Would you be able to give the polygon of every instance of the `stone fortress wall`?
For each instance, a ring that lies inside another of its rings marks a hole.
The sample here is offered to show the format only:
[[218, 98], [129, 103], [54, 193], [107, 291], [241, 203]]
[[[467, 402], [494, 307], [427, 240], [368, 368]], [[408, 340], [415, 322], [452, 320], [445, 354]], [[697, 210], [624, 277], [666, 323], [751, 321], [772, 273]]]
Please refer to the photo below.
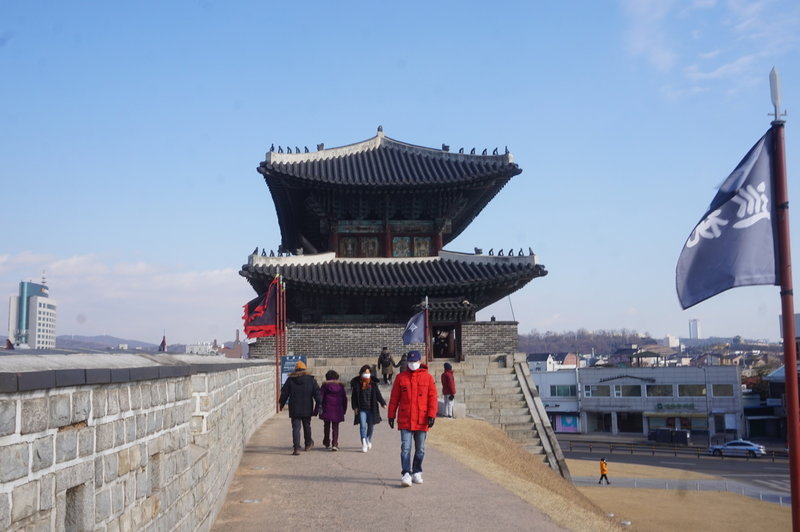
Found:
[[275, 368], [272, 360], [246, 361], [186, 355], [100, 354], [19, 354], [0, 357], [0, 530], [208, 530], [212, 525], [239, 462], [245, 442], [259, 425], [275, 413]]

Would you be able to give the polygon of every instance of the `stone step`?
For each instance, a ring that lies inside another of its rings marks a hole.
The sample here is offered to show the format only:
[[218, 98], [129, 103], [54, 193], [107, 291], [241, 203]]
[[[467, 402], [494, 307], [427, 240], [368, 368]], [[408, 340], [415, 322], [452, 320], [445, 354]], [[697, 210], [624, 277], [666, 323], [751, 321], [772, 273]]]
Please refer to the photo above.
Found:
[[471, 417], [473, 418], [480, 419], [497, 427], [500, 427], [500, 418], [497, 414], [487, 413], [480, 412], [480, 413], [471, 412], [467, 412], [467, 417]]
[[533, 424], [533, 417], [529, 414], [522, 414], [518, 415], [500, 415], [500, 423], [505, 425], [520, 424]]
[[485, 399], [481, 398], [480, 400], [467, 399], [464, 403], [469, 408], [492, 408], [492, 404], [493, 396]]
[[514, 388], [519, 388], [519, 383], [515, 378], [514, 380], [504, 381], [492, 381], [490, 385], [493, 389]]
[[494, 408], [527, 408], [525, 401], [519, 398], [508, 398], [501, 395], [497, 395], [492, 397], [491, 406]]
[[486, 373], [481, 375], [471, 375], [463, 376], [460, 380], [456, 380], [457, 386], [459, 383], [464, 384], [481, 383], [485, 383], [487, 379]]
[[[460, 370], [454, 370], [454, 375], [456, 379], [474, 376], [499, 375], [514, 374], [513, 368], [486, 367], [484, 368], [471, 368]], [[437, 371], [437, 375], [441, 373]]]
[[517, 378], [515, 374], [511, 373], [505, 374], [488, 374], [484, 377], [488, 383], [505, 382], [511, 382], [518, 383]]
[[527, 407], [520, 407], [518, 408], [509, 408], [491, 409], [497, 411], [501, 415], [506, 416], [513, 415], [511, 416], [529, 414], [531, 413]]
[[537, 438], [534, 437], [534, 432], [530, 430], [520, 429], [504, 429], [506, 433], [512, 440], [516, 441], [520, 441], [531, 442], [535, 439], [537, 441], [533, 443], [539, 443]]
[[[535, 425], [532, 420], [531, 421], [523, 422], [503, 423], [503, 428], [506, 430], [526, 430], [531, 432], [532, 434], [535, 433]], [[501, 420], [502, 418], [505, 416], [501, 416]]]
[[488, 374], [496, 375], [505, 374], [515, 374], [514, 368], [504, 367], [491, 367], [491, 366], [487, 368]]
[[460, 393], [463, 393], [464, 397], [469, 398], [479, 396], [495, 396], [492, 390], [485, 387], [475, 386], [462, 386], [460, 389]]
[[457, 388], [472, 389], [478, 388], [478, 389], [486, 387], [486, 383], [485, 378], [475, 378], [467, 380], [456, 381]]
[[527, 444], [522, 444], [521, 447], [532, 454], [537, 455], [541, 457], [542, 461], [546, 461], [547, 457], [542, 446], [541, 445]]
[[495, 410], [488, 408], [467, 408], [467, 414], [475, 417], [479, 417], [487, 421], [494, 423], [499, 423], [500, 413]]

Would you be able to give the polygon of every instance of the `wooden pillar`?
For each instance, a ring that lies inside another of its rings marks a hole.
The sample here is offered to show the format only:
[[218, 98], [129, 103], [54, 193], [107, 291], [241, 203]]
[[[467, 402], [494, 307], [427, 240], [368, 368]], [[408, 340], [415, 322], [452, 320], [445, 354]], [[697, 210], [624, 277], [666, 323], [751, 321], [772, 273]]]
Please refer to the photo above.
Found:
[[386, 219], [384, 229], [384, 255], [386, 258], [390, 258], [393, 256], [392, 243], [392, 233], [390, 223]]
[[443, 248], [443, 237], [441, 232], [437, 232], [434, 236], [433, 241], [433, 255], [437, 255], [439, 251]]
[[331, 227], [329, 235], [329, 241], [330, 251], [333, 251], [338, 257], [338, 246], [339, 240], [337, 231]]

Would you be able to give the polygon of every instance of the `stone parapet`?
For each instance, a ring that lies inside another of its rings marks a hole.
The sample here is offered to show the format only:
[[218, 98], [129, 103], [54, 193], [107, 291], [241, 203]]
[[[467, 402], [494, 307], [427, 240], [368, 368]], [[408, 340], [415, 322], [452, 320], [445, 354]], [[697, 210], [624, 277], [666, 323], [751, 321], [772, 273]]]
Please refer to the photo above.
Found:
[[[383, 347], [387, 347], [398, 359], [400, 354], [412, 349], [424, 350], [424, 344], [403, 345], [401, 338], [406, 324], [354, 323], [341, 323], [339, 324], [289, 324], [287, 331], [287, 349], [289, 354], [331, 358], [340, 357], [377, 357]], [[480, 357], [502, 353], [512, 353], [516, 351], [518, 341], [517, 322], [506, 322], [491, 321], [487, 322], [461, 322], [461, 348], [465, 361], [474, 356]], [[275, 348], [274, 337], [264, 337], [251, 344], [249, 353], [252, 358], [274, 358]]]
[[0, 359], [0, 529], [93, 530], [209, 530], [246, 444], [253, 431], [274, 413], [275, 367], [270, 361], [241, 361], [185, 355], [93, 355], [9, 355]]

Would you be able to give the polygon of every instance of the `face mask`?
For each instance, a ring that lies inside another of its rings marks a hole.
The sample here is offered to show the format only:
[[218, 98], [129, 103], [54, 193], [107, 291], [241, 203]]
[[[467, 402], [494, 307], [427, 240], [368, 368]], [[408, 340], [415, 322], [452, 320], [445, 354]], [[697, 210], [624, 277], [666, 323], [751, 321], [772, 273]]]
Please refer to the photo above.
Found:
[[412, 371], [416, 371], [420, 366], [420, 362], [411, 362], [409, 363], [408, 364], [408, 369]]
[[369, 374], [371, 373], [364, 373], [360, 376], [364, 379], [369, 379], [371, 375]]

